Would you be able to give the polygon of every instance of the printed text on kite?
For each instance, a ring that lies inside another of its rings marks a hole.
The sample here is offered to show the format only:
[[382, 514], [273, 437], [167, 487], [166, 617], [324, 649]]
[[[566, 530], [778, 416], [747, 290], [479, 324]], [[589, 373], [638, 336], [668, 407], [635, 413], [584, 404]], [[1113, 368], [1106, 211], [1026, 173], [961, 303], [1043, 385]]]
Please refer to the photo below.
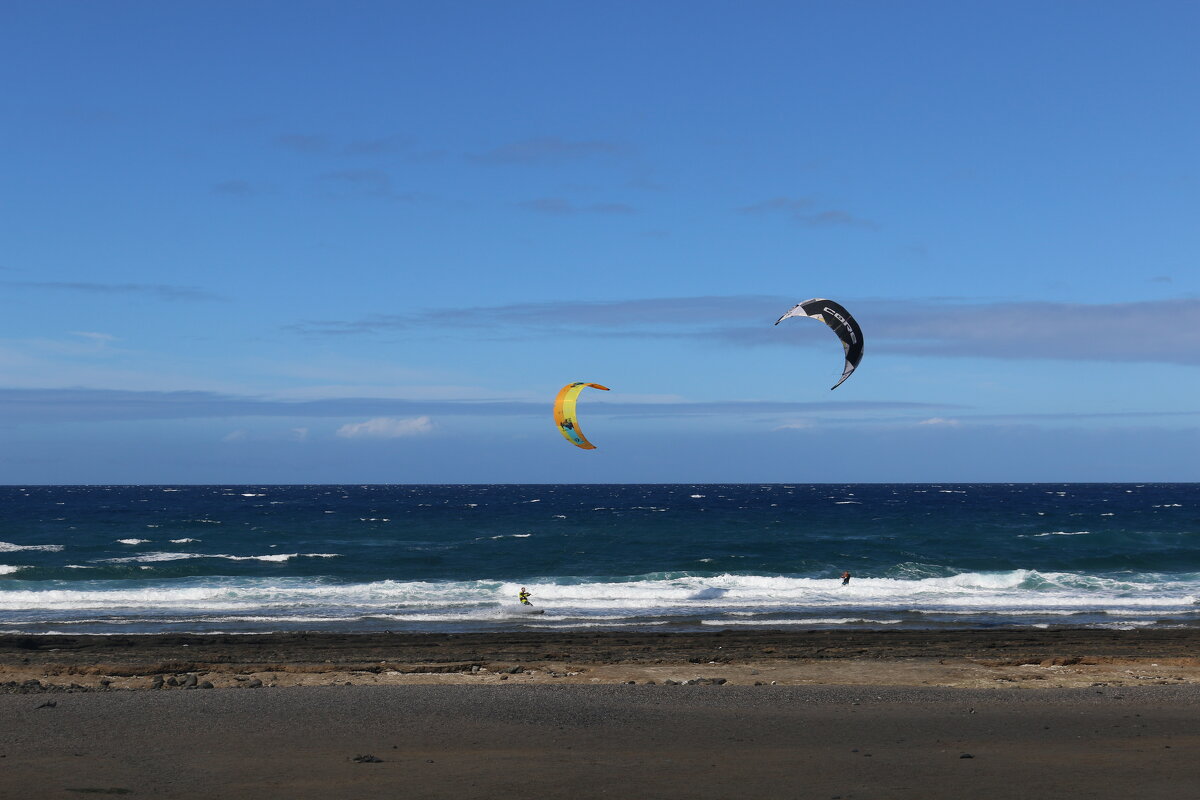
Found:
[[790, 317], [810, 317], [823, 322], [837, 334], [843, 345], [845, 353], [845, 364], [843, 373], [840, 379], [831, 389], [836, 389], [852, 374], [862, 359], [864, 344], [861, 330], [856, 321], [844, 307], [833, 301], [821, 298], [815, 298], [797, 304], [776, 321], [776, 325]]

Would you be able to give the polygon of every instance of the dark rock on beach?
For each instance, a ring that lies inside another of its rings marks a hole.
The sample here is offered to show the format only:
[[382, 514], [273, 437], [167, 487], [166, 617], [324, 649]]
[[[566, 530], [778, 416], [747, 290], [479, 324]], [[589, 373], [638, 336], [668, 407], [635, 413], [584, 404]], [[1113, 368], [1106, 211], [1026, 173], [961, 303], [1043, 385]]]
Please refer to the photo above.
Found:
[[438, 672], [477, 673], [483, 664], [497, 663], [510, 675], [524, 671], [520, 665], [545, 661], [548, 654], [582, 664], [613, 663], [636, 665], [709, 663], [720, 645], [720, 663], [770, 660], [785, 663], [815, 658], [824, 662], [855, 659], [960, 658], [986, 659], [995, 663], [1058, 666], [1085, 664], [1096, 658], [1144, 657], [1193, 657], [1200, 645], [1200, 629], [1157, 629], [1140, 631], [992, 629], [974, 630], [890, 631], [886, 630], [734, 631], [669, 634], [514, 632], [461, 635], [437, 634], [258, 634], [242, 636], [211, 635], [75, 636], [39, 637], [0, 635], [0, 665], [47, 670], [80, 670], [75, 673], [107, 676], [168, 675], [163, 684], [216, 671], [240, 674], [287, 671]]

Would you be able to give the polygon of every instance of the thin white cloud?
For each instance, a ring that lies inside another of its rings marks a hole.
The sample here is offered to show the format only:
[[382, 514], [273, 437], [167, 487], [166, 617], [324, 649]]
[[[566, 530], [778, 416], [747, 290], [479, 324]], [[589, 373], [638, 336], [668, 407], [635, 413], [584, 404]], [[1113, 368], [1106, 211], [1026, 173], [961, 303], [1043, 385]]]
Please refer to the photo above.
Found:
[[816, 427], [815, 423], [808, 421], [793, 421], [775, 426], [772, 431], [795, 430], [811, 430]]
[[241, 428], [233, 430], [221, 437], [221, 442], [232, 443], [246, 442], [265, 443], [275, 443], [283, 441], [298, 442], [308, 441], [310, 428], [306, 427], [297, 427], [281, 430], [268, 427], [264, 428], [259, 427], [252, 430]]
[[917, 423], [917, 425], [943, 427], [957, 427], [961, 424], [959, 420], [951, 418], [935, 417], [923, 420]]
[[98, 332], [78, 331], [72, 331], [70, 334], [81, 337], [94, 343], [101, 346], [117, 340], [115, 335]]
[[341, 426], [337, 431], [337, 436], [345, 438], [367, 438], [382, 439], [399, 438], [430, 433], [433, 429], [433, 424], [428, 415], [412, 418], [377, 417], [360, 423], [351, 423]]

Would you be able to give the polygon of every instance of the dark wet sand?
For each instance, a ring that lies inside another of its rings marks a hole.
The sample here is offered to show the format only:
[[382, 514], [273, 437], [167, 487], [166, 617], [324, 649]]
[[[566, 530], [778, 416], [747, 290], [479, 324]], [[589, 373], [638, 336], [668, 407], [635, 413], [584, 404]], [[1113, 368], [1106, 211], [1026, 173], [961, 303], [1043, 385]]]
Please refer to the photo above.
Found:
[[[77, 798], [88, 795], [175, 798], [601, 798], [1056, 798], [1189, 797], [1200, 787], [1200, 692], [1195, 686], [1030, 691], [773, 686], [411, 686], [301, 687], [271, 689], [0, 695], [0, 798]], [[382, 759], [380, 763], [354, 763], [363, 754]]]
[[738, 630], [703, 633], [584, 633], [528, 632], [476, 634], [374, 634], [304, 633], [236, 635], [42, 636], [0, 635], [0, 670], [20, 665], [81, 672], [101, 664], [125, 671], [162, 672], [206, 669], [230, 671], [264, 667], [288, 671], [308, 671], [387, 668], [425, 665], [453, 671], [456, 665], [513, 663], [568, 662], [582, 665], [676, 663], [734, 663], [747, 661], [830, 660], [881, 660], [913, 658], [986, 659], [1018, 663], [1082, 658], [1172, 659], [1200, 657], [1200, 628], [1120, 631], [999, 629], [934, 631]]
[[[171, 798], [602, 798], [922, 798], [1191, 797], [1200, 785], [1200, 634], [1193, 631], [987, 631], [942, 632], [744, 631], [697, 634], [266, 635], [262, 636], [0, 637], [0, 798], [156, 797]], [[153, 679], [182, 679], [189, 674], [217, 685], [214, 689], [149, 688]], [[667, 676], [728, 678], [724, 685], [664, 685]], [[355, 763], [364, 754], [383, 761]]]

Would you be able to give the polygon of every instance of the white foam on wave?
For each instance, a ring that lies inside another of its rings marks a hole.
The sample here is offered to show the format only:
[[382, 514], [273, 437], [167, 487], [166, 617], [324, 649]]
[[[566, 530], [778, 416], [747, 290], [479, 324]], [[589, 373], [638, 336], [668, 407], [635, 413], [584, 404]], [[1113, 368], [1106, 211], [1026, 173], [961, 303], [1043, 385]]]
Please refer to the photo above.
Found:
[[[801, 611], [827, 608], [831, 605], [868, 609], [932, 611], [1002, 612], [1026, 609], [1057, 609], [1090, 610], [1195, 608], [1193, 600], [1200, 588], [1200, 575], [1184, 581], [1165, 583], [1148, 577], [1143, 580], [1120, 580], [1067, 573], [1041, 573], [1027, 569], [992, 573], [972, 573], [907, 580], [888, 578], [856, 578], [846, 587], [835, 579], [740, 575], [565, 584], [528, 585], [532, 594], [548, 605], [560, 604], [583, 609], [625, 609], [642, 613], [670, 610], [680, 613], [704, 608]], [[502, 591], [514, 594], [519, 587], [507, 583]]]
[[117, 543], [128, 545], [135, 545], [152, 542], [150, 541], [152, 540], [137, 538], [116, 539]]
[[170, 542], [178, 544], [187, 543], [195, 543], [200, 541], [199, 539], [191, 538], [180, 538], [178, 539], [171, 539]]
[[[1067, 536], [1090, 535], [1091, 531], [1084, 530], [1082, 531], [1056, 531], [1032, 534], [1033, 537], [1060, 536]], [[1022, 535], [1022, 538], [1029, 536], [1030, 535]]]
[[[846, 587], [837, 578], [805, 578], [767, 575], [649, 576], [602, 580], [559, 578], [554, 580], [392, 581], [340, 584], [325, 578], [279, 577], [237, 577], [176, 578], [143, 583], [124, 580], [87, 581], [54, 588], [0, 591], [0, 611], [13, 610], [61, 623], [91, 619], [99, 624], [126, 615], [159, 619], [168, 614], [189, 619], [208, 614], [310, 618], [388, 619], [400, 622], [495, 623], [497, 606], [514, 601], [522, 584], [532, 593], [535, 604], [548, 612], [538, 625], [593, 627], [631, 626], [651, 621], [687, 619], [690, 624], [785, 625], [842, 624], [891, 625], [920, 613], [968, 618], [972, 615], [1068, 617], [1075, 614], [1113, 616], [1125, 625], [1170, 615], [1177, 620], [1200, 614], [1200, 573], [1166, 579], [1151, 574], [1121, 580], [1087, 575], [1017, 570], [910, 579], [856, 578]], [[280, 561], [298, 557], [335, 557], [331, 554], [282, 554], [263, 556], [151, 553], [123, 560], [198, 558]]]
[[1155, 623], [1149, 620], [1143, 620], [1139, 621], [1110, 622], [1100, 623], [1095, 623], [1084, 626], [1088, 628], [1116, 630], [1133, 630], [1153, 626]]
[[222, 559], [234, 561], [247, 561], [254, 560], [268, 562], [283, 562], [295, 558], [332, 558], [341, 557], [341, 554], [323, 553], [297, 553], [248, 556], [240, 556], [224, 554], [181, 553], [161, 552], [152, 552], [135, 556], [101, 559], [92, 563], [108, 563], [113, 564], [166, 562], [193, 559]]
[[160, 562], [209, 557], [203, 554], [185, 553], [152, 552], [134, 556], [113, 558], [96, 560], [94, 563], [102, 563], [117, 564], [141, 562]]
[[0, 541], [0, 552], [35, 551], [58, 552], [64, 550], [64, 545], [54, 544], [32, 545], [19, 545], [7, 542]]
[[542, 619], [534, 616], [530, 622], [526, 623], [529, 628], [575, 629], [630, 628], [661, 626], [670, 623], [667, 621], [642, 621], [632, 622], [627, 620], [620, 622], [596, 622], [566, 623], [550, 621], [534, 621]]
[[854, 617], [856, 618], [811, 618], [789, 619], [737, 620], [722, 619], [718, 620], [701, 620], [701, 625], [720, 626], [753, 626], [764, 627], [810, 625], [833, 625], [856, 624], [886, 625], [899, 624], [902, 620], [894, 619], [871, 619]]
[[11, 574], [17, 571], [23, 567], [8, 565], [0, 564], [0, 575]]
[[220, 556], [234, 561], [249, 560], [256, 560], [268, 562], [283, 562], [295, 558], [334, 558], [341, 557], [341, 554], [321, 553], [292, 553], [288, 554], [277, 554], [257, 556]]

